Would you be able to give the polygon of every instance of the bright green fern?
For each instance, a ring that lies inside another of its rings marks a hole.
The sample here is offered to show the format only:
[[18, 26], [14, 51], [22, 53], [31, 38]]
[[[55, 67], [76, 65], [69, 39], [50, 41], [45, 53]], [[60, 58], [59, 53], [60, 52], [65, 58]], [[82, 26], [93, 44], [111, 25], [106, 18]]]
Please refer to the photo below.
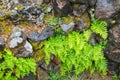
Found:
[[96, 70], [97, 70], [103, 73], [104, 74], [106, 74], [106, 68], [107, 70], [106, 61], [104, 57], [102, 49], [104, 48], [102, 44], [97, 44], [94, 46], [93, 46], [90, 44], [88, 42], [91, 35], [91, 31], [90, 30], [86, 30], [86, 31], [83, 32], [85, 33], [80, 34], [77, 32], [72, 32], [65, 36], [61, 35], [57, 35], [56, 37], [52, 37], [47, 41], [44, 42], [44, 48], [43, 48], [46, 54], [45, 55], [45, 60], [48, 65], [50, 61], [50, 56], [53, 55], [55, 55], [61, 63], [60, 64], [61, 74], [64, 75], [69, 72], [73, 71], [76, 73], [74, 74], [79, 74], [86, 70], [89, 70], [91, 74]]
[[104, 39], [106, 39], [108, 35], [107, 30], [107, 22], [105, 21], [99, 20], [94, 18], [94, 15], [91, 9], [90, 13], [92, 22], [91, 25], [91, 30], [97, 34], [98, 34]]
[[18, 58], [14, 57], [13, 53], [10, 51], [10, 50], [6, 49], [5, 48], [4, 53], [0, 53], [0, 80], [18, 80], [19, 78], [23, 78], [25, 76], [29, 75], [31, 71], [32, 72], [35, 74], [36, 72], [36, 65], [35, 61], [31, 58]]

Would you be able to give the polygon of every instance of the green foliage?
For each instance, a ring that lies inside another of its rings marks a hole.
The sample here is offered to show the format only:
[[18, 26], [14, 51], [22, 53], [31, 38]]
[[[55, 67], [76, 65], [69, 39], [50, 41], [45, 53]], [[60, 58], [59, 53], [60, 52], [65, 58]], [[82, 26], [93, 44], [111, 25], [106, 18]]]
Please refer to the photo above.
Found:
[[113, 76], [114, 80], [119, 80], [120, 79], [120, 75], [115, 75]]
[[73, 74], [68, 74], [64, 76], [61, 76], [59, 72], [55, 72], [54, 70], [51, 70], [49, 74], [50, 74], [50, 76], [48, 80], [81, 80], [80, 77], [81, 76], [71, 75]]
[[96, 20], [92, 22], [91, 26], [91, 30], [96, 33], [99, 34], [100, 34], [100, 36], [104, 39], [106, 39], [108, 35], [107, 30], [107, 26], [106, 28], [107, 24], [105, 21]]
[[61, 18], [59, 17], [55, 17], [53, 11], [51, 15], [49, 14], [46, 15], [43, 20], [45, 24], [52, 25], [50, 26], [55, 26], [59, 25]]
[[0, 61], [2, 61], [0, 64], [0, 80], [18, 80], [18, 78], [22, 77], [23, 78], [25, 76], [29, 75], [31, 71], [32, 72], [35, 74], [36, 70], [36, 65], [35, 61], [31, 58], [25, 58], [27, 59], [23, 58], [18, 58], [14, 57], [13, 53], [9, 50], [7, 48], [6, 50], [5, 48], [4, 53], [0, 53]]
[[96, 70], [97, 70], [103, 73], [104, 74], [106, 74], [106, 68], [107, 70], [106, 61], [104, 57], [102, 49], [104, 48], [104, 46], [102, 42], [99, 44], [95, 44], [97, 45], [93, 46], [90, 44], [88, 42], [91, 35], [91, 31], [89, 30], [87, 30], [85, 31], [84, 32], [80, 34], [77, 32], [72, 32], [65, 36], [61, 35], [57, 35], [56, 37], [52, 37], [47, 41], [44, 42], [44, 46], [43, 49], [45, 52], [45, 58], [46, 64], [49, 64], [50, 60], [50, 56], [53, 55], [55, 55], [60, 61], [60, 63], [61, 75], [65, 75], [65, 73], [68, 73], [72, 71], [73, 69], [76, 75], [77, 75], [81, 73], [86, 70], [89, 70], [91, 74]]
[[108, 35], [107, 31], [107, 27], [105, 26], [107, 26], [107, 22], [105, 21], [99, 20], [94, 18], [94, 15], [92, 9], [90, 12], [92, 22], [91, 25], [91, 30], [97, 34], [98, 34], [104, 39], [106, 39]]

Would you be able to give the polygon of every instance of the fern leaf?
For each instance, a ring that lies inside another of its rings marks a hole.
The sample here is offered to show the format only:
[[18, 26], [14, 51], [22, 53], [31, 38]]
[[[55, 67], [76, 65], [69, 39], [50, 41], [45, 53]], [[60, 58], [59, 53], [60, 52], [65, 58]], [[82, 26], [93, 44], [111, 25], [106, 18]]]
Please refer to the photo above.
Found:
[[107, 30], [107, 26], [106, 28], [107, 24], [105, 21], [95, 20], [91, 25], [91, 30], [97, 34], [98, 34], [104, 39], [106, 39], [108, 35]]

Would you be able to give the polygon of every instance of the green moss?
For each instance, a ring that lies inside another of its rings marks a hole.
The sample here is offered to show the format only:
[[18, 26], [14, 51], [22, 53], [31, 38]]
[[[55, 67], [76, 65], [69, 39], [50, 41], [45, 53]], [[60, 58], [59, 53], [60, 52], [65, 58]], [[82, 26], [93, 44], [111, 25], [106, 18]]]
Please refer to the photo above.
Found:
[[30, 41], [31, 45], [33, 46], [33, 50], [34, 54], [33, 57], [36, 62], [38, 62], [42, 60], [44, 58], [45, 54], [43, 50], [41, 48], [43, 47], [43, 43], [42, 41], [39, 45], [37, 42]]
[[68, 17], [63, 17], [62, 20], [64, 24], [68, 24], [72, 22], [73, 20], [72, 16], [66, 16]]
[[2, 20], [4, 21], [0, 21], [0, 27], [2, 30], [2, 34], [6, 34], [9, 35], [10, 34], [12, 29], [13, 29], [14, 25], [13, 26], [9, 20]]
[[20, 10], [25, 6], [21, 5], [18, 5], [15, 7], [19, 10]]

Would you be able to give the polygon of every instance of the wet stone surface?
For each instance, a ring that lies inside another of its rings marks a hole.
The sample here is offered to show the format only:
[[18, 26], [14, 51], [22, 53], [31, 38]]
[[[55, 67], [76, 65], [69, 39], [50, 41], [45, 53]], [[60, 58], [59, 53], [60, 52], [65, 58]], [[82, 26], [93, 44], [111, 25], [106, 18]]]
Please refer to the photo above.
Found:
[[54, 35], [54, 32], [52, 28], [48, 26], [49, 27], [47, 27], [40, 33], [39, 33], [36, 31], [28, 35], [28, 39], [29, 39], [36, 42], [40, 42], [48, 38], [49, 38], [49, 37]]
[[96, 18], [101, 18], [99, 19], [108, 18], [111, 16], [113, 16], [111, 15], [119, 11], [120, 11], [120, 1], [118, 0], [97, 0], [96, 6], [95, 9], [95, 14]]

